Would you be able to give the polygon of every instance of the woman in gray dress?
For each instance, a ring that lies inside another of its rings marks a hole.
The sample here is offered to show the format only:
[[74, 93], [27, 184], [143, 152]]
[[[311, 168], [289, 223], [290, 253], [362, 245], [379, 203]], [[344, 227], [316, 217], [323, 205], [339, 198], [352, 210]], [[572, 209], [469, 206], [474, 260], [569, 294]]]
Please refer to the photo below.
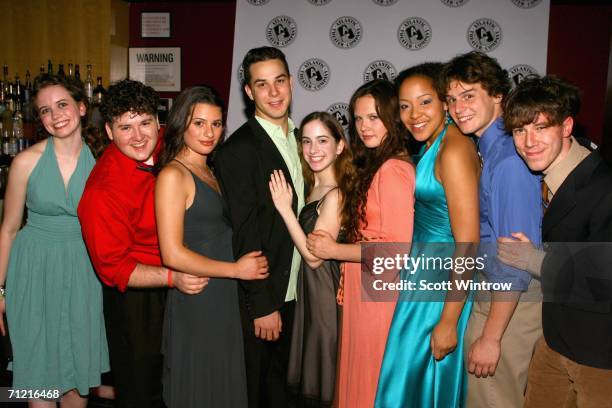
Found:
[[343, 222], [343, 202], [350, 189], [354, 173], [351, 154], [341, 126], [331, 115], [325, 112], [313, 112], [304, 118], [301, 124], [299, 137], [304, 178], [310, 194], [297, 220], [291, 208], [292, 192], [281, 171], [276, 171], [271, 175], [270, 188], [274, 204], [285, 222], [293, 240], [303, 259], [298, 279], [298, 292], [293, 329], [288, 372], [288, 386], [297, 394], [299, 406], [316, 407], [331, 407], [334, 394], [338, 328], [339, 319], [336, 298], [340, 277], [339, 263], [332, 261], [324, 261], [313, 256], [306, 248], [306, 235], [314, 230], [325, 230], [338, 240]]
[[267, 278], [268, 263], [259, 250], [248, 253], [235, 262], [232, 255], [232, 232], [230, 224], [223, 214], [223, 206], [217, 181], [208, 165], [210, 157], [223, 134], [223, 103], [213, 88], [198, 86], [183, 91], [177, 98], [169, 114], [164, 147], [160, 162], [164, 166], [158, 177], [155, 191], [156, 217], [160, 247], [164, 264], [170, 268], [197, 276], [210, 277], [207, 287], [199, 294], [186, 294], [171, 289], [168, 294], [165, 314], [162, 350], [164, 355], [163, 396], [167, 407], [247, 407], [246, 382], [241, 326], [238, 304], [237, 279], [246, 280]]

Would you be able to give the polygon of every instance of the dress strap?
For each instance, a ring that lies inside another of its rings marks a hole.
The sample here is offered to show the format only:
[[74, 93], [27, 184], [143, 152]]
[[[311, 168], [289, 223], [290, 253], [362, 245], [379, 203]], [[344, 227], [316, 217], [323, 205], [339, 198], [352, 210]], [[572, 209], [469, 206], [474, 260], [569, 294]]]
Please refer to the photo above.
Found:
[[339, 188], [338, 187], [337, 185], [326, 192], [323, 196], [318, 202], [315, 208], [316, 208], [317, 214], [318, 212], [320, 207], [329, 193], [334, 190]]

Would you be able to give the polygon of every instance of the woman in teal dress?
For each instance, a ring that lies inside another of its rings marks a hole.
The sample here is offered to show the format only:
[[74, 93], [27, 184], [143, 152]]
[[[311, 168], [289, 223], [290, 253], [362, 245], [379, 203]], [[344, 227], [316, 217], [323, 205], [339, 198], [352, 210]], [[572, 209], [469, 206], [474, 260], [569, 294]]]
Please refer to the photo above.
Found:
[[[437, 78], [442, 65], [438, 63], [426, 63], [404, 70], [397, 79], [401, 120], [415, 139], [424, 143], [416, 159], [416, 176], [414, 232], [411, 256], [446, 257], [470, 255], [471, 245], [453, 245], [453, 243], [476, 243], [479, 238], [478, 180], [480, 167], [474, 143], [446, 119], [446, 105], [441, 98]], [[444, 292], [406, 291], [401, 294], [397, 304], [388, 337], [377, 389], [376, 407], [431, 408], [463, 407], [466, 383], [466, 374], [463, 361], [463, 336], [471, 309], [471, 300], [464, 301], [466, 293], [454, 291], [450, 293]], [[459, 279], [458, 270], [420, 268], [415, 271], [402, 271], [402, 279], [413, 281], [418, 289], [420, 281], [437, 282]]]
[[[80, 226], [77, 216], [77, 207], [87, 179], [95, 161], [90, 149], [84, 141], [81, 122], [86, 114], [85, 94], [80, 81], [60, 76], [42, 75], [35, 80], [34, 97], [36, 111], [49, 137], [18, 154], [11, 165], [5, 198], [3, 221], [0, 231], [0, 283], [6, 281], [6, 297], [0, 300], [0, 313], [6, 311], [13, 352], [13, 389], [58, 390], [45, 396], [61, 398], [62, 406], [85, 407], [90, 388], [100, 385], [101, 373], [109, 370], [106, 336], [102, 310], [101, 285], [94, 272], [82, 239]], [[30, 399], [30, 407], [55, 407], [55, 403]], [[27, 208], [27, 222], [20, 231], [25, 204]], [[4, 336], [6, 328], [1, 323], [0, 330]]]

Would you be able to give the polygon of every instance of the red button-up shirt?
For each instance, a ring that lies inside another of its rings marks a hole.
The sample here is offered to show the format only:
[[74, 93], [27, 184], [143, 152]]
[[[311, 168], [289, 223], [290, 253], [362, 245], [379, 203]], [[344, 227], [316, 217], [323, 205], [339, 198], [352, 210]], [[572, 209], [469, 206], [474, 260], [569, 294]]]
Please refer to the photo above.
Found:
[[103, 283], [109, 286], [116, 287], [123, 292], [127, 289], [127, 285], [131, 275], [138, 263], [142, 264], [160, 266], [161, 260], [157, 236], [154, 208], [154, 196], [155, 178], [151, 167], [135, 161], [121, 153], [115, 145], [110, 144], [93, 169], [86, 184], [78, 209], [78, 215], [84, 239], [95, 269]]

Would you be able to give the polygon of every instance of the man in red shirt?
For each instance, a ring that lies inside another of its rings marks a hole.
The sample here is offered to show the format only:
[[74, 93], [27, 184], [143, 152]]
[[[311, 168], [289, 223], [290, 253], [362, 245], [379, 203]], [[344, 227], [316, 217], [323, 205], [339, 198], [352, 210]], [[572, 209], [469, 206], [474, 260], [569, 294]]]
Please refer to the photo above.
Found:
[[155, 184], [154, 163], [160, 149], [158, 142], [159, 124], [157, 118], [158, 94], [151, 88], [137, 81], [123, 80], [110, 86], [100, 109], [108, 137], [112, 141], [90, 174], [78, 210], [83, 236], [96, 271], [104, 285], [104, 311], [111, 365], [117, 399], [117, 407], [162, 407], [161, 373], [162, 369], [161, 340], [166, 287], [174, 286], [186, 293], [199, 293], [209, 280], [170, 270], [162, 266], [157, 236], [154, 209], [154, 188]]

